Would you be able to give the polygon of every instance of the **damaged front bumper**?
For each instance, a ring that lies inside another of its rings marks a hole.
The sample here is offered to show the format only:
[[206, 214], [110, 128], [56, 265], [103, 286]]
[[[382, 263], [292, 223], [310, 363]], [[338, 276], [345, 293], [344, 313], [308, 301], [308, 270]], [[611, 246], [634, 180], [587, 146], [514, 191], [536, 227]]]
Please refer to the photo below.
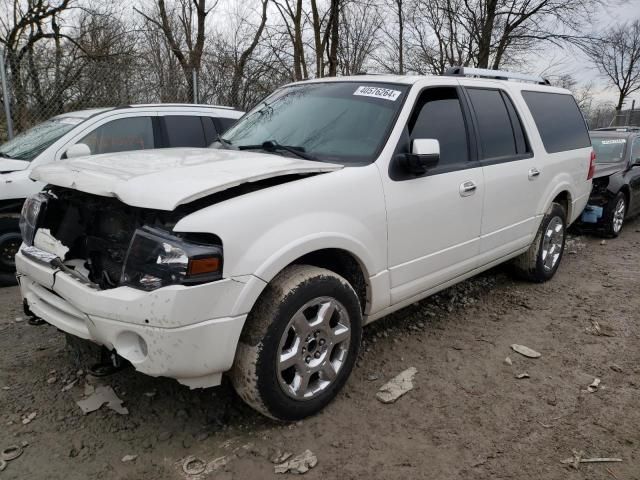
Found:
[[128, 287], [100, 290], [90, 283], [81, 281], [61, 266], [57, 268], [21, 252], [16, 255], [16, 265], [22, 295], [33, 313], [64, 332], [104, 345], [132, 363], [137, 370], [148, 375], [170, 377], [193, 388], [214, 386], [220, 383], [222, 373], [231, 368], [237, 344], [248, 310], [241, 304], [247, 289], [255, 288], [262, 280], [250, 275], [193, 286], [174, 285], [147, 292]]

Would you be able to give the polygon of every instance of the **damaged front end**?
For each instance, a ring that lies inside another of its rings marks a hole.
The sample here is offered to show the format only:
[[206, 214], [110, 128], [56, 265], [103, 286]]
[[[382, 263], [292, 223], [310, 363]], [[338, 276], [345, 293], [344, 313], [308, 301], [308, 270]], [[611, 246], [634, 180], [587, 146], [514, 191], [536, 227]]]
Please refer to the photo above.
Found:
[[25, 246], [22, 251], [27, 257], [66, 271], [79, 280], [101, 290], [106, 290], [125, 285], [142, 290], [149, 291], [168, 285], [190, 285], [218, 280], [222, 277], [223, 256], [221, 239], [213, 234], [183, 234], [171, 232], [176, 223], [190, 211], [185, 207], [170, 212], [128, 206], [114, 198], [103, 197], [65, 188], [52, 187], [26, 200], [24, 205], [20, 225]]
[[608, 202], [615, 196], [609, 191], [610, 176], [602, 176], [593, 179], [592, 191], [587, 205], [580, 218], [580, 223], [582, 227], [595, 227], [603, 220]]

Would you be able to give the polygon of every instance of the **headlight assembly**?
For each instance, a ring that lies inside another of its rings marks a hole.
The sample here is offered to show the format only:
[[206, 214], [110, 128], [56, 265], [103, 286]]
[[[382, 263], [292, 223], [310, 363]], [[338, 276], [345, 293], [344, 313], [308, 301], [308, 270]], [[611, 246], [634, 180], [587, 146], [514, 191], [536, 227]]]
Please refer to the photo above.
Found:
[[199, 243], [183, 239], [163, 230], [147, 226], [143, 226], [135, 231], [126, 255], [120, 284], [148, 291], [153, 290], [164, 286], [178, 284], [189, 285], [213, 281], [221, 278], [223, 261], [222, 246]]
[[50, 197], [47, 193], [41, 192], [27, 198], [23, 205], [19, 222], [19, 225], [23, 241], [27, 246], [32, 246], [38, 224], [38, 220], [45, 214], [48, 201]]

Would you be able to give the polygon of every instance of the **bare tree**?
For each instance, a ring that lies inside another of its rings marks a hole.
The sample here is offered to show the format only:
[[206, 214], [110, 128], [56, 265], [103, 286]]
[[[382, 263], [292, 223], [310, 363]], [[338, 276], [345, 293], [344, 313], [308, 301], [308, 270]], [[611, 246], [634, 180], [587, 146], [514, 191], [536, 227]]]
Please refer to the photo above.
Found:
[[612, 86], [618, 90], [618, 101], [615, 108], [620, 111], [626, 98], [633, 93], [640, 90], [640, 19], [632, 23], [615, 27], [605, 33], [602, 38], [595, 39], [585, 46], [585, 51], [593, 63]]
[[247, 63], [258, 45], [258, 43], [264, 31], [267, 19], [267, 12], [268, 0], [261, 0], [262, 6], [260, 23], [255, 32], [250, 43], [240, 54], [235, 56], [235, 63], [233, 71], [233, 76], [231, 84], [230, 96], [232, 105], [236, 107], [243, 106], [239, 94], [242, 80], [245, 74]]
[[371, 5], [356, 3], [344, 7], [340, 23], [340, 42], [338, 52], [340, 68], [343, 75], [353, 75], [363, 71], [367, 61], [379, 45], [379, 33], [383, 20], [377, 8], [371, 8]]
[[[9, 67], [14, 98], [27, 98], [27, 84], [30, 80], [36, 90], [36, 100], [42, 103], [44, 99], [41, 94], [41, 88], [34, 60], [34, 49], [39, 42], [46, 39], [58, 39], [62, 37], [58, 23], [59, 16], [70, 7], [73, 0], [63, 0], [55, 5], [51, 5], [45, 0], [27, 0], [26, 2], [14, 1], [6, 15], [0, 16], [0, 44], [4, 47], [6, 58], [0, 60], [5, 62]], [[15, 126], [17, 130], [24, 128], [29, 122], [28, 106], [26, 101], [13, 104]], [[23, 68], [29, 68], [30, 76], [23, 76]]]
[[[204, 47], [205, 37], [206, 17], [216, 5], [217, 1], [207, 9], [207, 0], [176, 0], [172, 9], [168, 9], [164, 0], [155, 0], [155, 13], [146, 13], [136, 9], [148, 22], [158, 28], [163, 33], [170, 48], [182, 68], [187, 84], [191, 86], [194, 73], [200, 70]], [[193, 100], [193, 91], [190, 99]]]

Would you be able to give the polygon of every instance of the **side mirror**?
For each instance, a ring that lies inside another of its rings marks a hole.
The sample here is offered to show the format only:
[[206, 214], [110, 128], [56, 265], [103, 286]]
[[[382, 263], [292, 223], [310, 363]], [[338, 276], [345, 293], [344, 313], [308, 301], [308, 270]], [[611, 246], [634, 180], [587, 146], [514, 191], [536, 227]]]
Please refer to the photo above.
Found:
[[78, 143], [69, 147], [66, 151], [63, 157], [66, 158], [75, 158], [80, 157], [87, 156], [91, 155], [91, 151], [89, 146], [83, 143]]
[[401, 164], [405, 169], [414, 174], [423, 174], [428, 170], [436, 166], [439, 161], [440, 152], [439, 141], [435, 139], [414, 139], [412, 143], [412, 149], [411, 153], [401, 155]]
[[640, 166], [640, 157], [637, 157], [633, 159], [632, 166]]

